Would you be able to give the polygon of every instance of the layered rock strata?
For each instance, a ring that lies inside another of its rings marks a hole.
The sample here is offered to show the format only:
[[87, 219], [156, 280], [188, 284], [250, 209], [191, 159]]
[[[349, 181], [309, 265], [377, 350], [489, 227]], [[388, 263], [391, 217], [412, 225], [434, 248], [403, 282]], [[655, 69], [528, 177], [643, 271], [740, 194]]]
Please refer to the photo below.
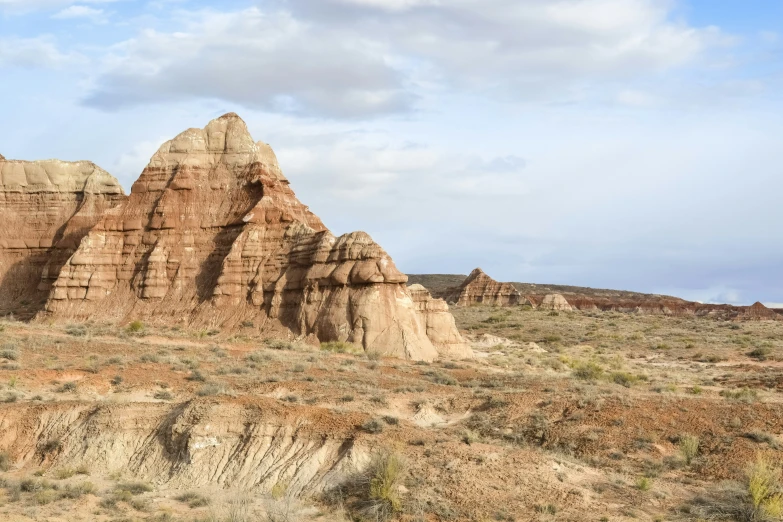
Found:
[[439, 353], [454, 358], [472, 358], [472, 350], [458, 333], [454, 317], [449, 311], [448, 304], [442, 299], [434, 299], [426, 288], [419, 284], [415, 284], [408, 287], [418, 313], [423, 319], [427, 335], [434, 345]]
[[42, 308], [48, 294], [62, 267], [74, 252], [83, 238], [107, 210], [113, 208], [124, 200], [125, 196], [119, 182], [104, 170], [89, 162], [66, 162], [57, 160], [37, 161], [23, 161], [7, 160], [0, 154], [0, 261], [0, 315], [12, 313], [23, 318], [31, 315]]
[[539, 307], [540, 308], [545, 310], [562, 311], [569, 311], [573, 310], [572, 306], [569, 303], [562, 295], [558, 294], [549, 294], [544, 297]]
[[[335, 237], [313, 213], [297, 199], [268, 144], [253, 142], [244, 122], [236, 114], [228, 114], [209, 123], [205, 129], [190, 129], [162, 146], [134, 185], [129, 199], [98, 222], [63, 269], [51, 292], [46, 311], [56, 318], [126, 321], [137, 319], [163, 324], [180, 323], [228, 328], [252, 321], [266, 330], [284, 326], [298, 336], [357, 343], [370, 352], [422, 360], [435, 359], [446, 338], [462, 342], [452, 322], [431, 319], [406, 289], [407, 276], [399, 272], [386, 252], [363, 231]], [[447, 329], [430, 328], [428, 321]]]
[[511, 283], [499, 283], [486, 274], [481, 268], [476, 268], [460, 286], [447, 292], [443, 296], [447, 301], [455, 303], [459, 306], [470, 306], [476, 304], [480, 304], [500, 306], [513, 306], [519, 304], [525, 300]]

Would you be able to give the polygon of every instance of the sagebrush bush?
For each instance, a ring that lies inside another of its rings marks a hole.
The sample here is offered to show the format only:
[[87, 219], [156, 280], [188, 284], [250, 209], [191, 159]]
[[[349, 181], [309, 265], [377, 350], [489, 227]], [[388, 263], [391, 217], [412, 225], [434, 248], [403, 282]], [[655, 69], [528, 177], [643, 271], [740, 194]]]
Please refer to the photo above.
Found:
[[781, 481], [781, 468], [773, 464], [766, 458], [759, 455], [754, 463], [750, 464], [746, 471], [748, 493], [754, 513], [754, 520], [765, 520], [778, 521], [783, 519], [783, 485]]
[[130, 333], [137, 333], [143, 331], [145, 327], [142, 321], [137, 320], [132, 322], [127, 326], [127, 331]]
[[583, 362], [577, 363], [573, 366], [573, 375], [579, 379], [591, 381], [599, 379], [603, 374], [603, 368], [595, 362]]
[[679, 442], [679, 447], [680, 451], [685, 461], [689, 466], [698, 454], [700, 441], [698, 437], [686, 433], [685, 435], [681, 436]]

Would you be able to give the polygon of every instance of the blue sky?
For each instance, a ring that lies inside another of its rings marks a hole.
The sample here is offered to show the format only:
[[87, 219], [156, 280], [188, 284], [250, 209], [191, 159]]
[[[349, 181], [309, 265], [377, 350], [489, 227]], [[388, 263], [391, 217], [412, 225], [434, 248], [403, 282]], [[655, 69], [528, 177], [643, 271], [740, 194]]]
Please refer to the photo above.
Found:
[[701, 301], [782, 303], [783, 143], [783, 0], [270, 0], [264, 1], [0, 0], [0, 154], [17, 159], [91, 159], [113, 173], [128, 189], [159, 145], [188, 127], [200, 127], [223, 112], [237, 111], [247, 122], [255, 138], [272, 144], [296, 192], [336, 233], [365, 229], [390, 252], [401, 269], [408, 272], [467, 273], [478, 265], [498, 279], [630, 289], [674, 294]]

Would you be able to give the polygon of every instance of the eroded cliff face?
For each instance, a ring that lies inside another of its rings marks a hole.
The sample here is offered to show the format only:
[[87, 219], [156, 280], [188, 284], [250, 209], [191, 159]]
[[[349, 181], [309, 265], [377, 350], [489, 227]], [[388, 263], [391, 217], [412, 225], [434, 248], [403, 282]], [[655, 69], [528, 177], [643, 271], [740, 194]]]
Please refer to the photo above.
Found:
[[[161, 147], [134, 186], [127, 202], [109, 212], [98, 222], [63, 269], [52, 290], [46, 312], [57, 318], [125, 321], [140, 319], [154, 323], [231, 327], [251, 321], [263, 328], [285, 327], [298, 336], [311, 336], [320, 341], [346, 341], [359, 344], [367, 351], [407, 358], [431, 360], [439, 355], [428, 334], [426, 315], [418, 309], [405, 285], [408, 277], [399, 272], [386, 252], [363, 231], [335, 237], [313, 213], [297, 199], [268, 144], [253, 142], [244, 122], [235, 114], [228, 114], [209, 123], [205, 129], [190, 129]], [[449, 331], [437, 334], [460, 339], [452, 320]]]
[[499, 283], [483, 272], [482, 268], [476, 268], [460, 286], [448, 292], [444, 297], [449, 302], [455, 303], [459, 306], [468, 306], [476, 304], [481, 304], [499, 306], [514, 306], [524, 302], [524, 298], [511, 283]]
[[442, 299], [435, 299], [425, 287], [418, 284], [410, 285], [408, 290], [412, 297], [417, 311], [423, 319], [426, 329], [427, 335], [435, 346], [439, 354], [455, 358], [469, 358], [473, 356], [472, 350], [458, 333], [455, 320], [449, 310], [448, 304]]
[[11, 313], [26, 318], [40, 310], [61, 268], [76, 249], [82, 239], [108, 209], [113, 208], [124, 200], [125, 196], [119, 182], [104, 170], [89, 162], [68, 162], [53, 160], [31, 162], [10, 160], [0, 157], [0, 316]]

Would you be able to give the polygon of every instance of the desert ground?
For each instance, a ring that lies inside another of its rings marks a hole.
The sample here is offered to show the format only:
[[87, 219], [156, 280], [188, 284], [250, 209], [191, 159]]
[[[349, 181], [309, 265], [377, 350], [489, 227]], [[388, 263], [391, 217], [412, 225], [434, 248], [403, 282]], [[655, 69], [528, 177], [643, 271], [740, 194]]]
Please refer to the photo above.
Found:
[[427, 363], [374, 357], [339, 342], [313, 346], [290, 339], [264, 340], [264, 332], [249, 322], [239, 332], [154, 328], [137, 321], [124, 327], [2, 320], [0, 329], [0, 519], [11, 521], [226, 521], [469, 520], [474, 521], [779, 520], [783, 509], [775, 468], [783, 459], [783, 322], [738, 322], [603, 312], [550, 312], [521, 307], [499, 308], [476, 306], [452, 309], [459, 328], [475, 349], [476, 358]]

